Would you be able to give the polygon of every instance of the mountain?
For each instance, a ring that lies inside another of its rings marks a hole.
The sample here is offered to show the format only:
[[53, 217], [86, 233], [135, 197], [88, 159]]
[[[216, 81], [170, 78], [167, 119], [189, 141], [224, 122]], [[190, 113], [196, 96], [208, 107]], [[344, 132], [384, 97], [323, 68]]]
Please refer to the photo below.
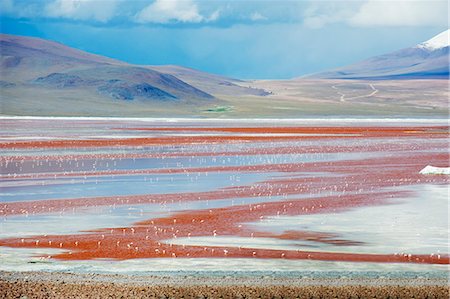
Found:
[[73, 92], [77, 89], [83, 89], [83, 93], [88, 92], [89, 96], [95, 98], [106, 98], [129, 101], [133, 100], [185, 102], [194, 103], [200, 101], [216, 101], [216, 95], [264, 95], [269, 94], [263, 90], [239, 85], [246, 83], [240, 80], [207, 73], [179, 66], [152, 66], [134, 65], [98, 55], [92, 54], [54, 42], [37, 38], [0, 34], [0, 47], [1, 51], [0, 62], [2, 78], [0, 82], [0, 87], [9, 89], [10, 94], [13, 89], [32, 88], [36, 89], [37, 94], [44, 91], [47, 95], [50, 90], [65, 90]]
[[404, 79], [423, 78], [432, 79], [449, 78], [449, 36], [450, 30], [446, 30], [432, 38], [415, 46], [372, 58], [347, 66], [324, 72], [314, 74], [305, 77], [312, 78], [337, 79]]
[[[425, 117], [448, 116], [448, 85], [446, 80], [385, 80], [377, 82], [350, 80], [338, 83], [334, 80], [301, 79], [297, 80], [252, 80], [245, 81], [173, 65], [157, 66], [132, 64], [75, 49], [52, 41], [29, 37], [0, 34], [0, 115], [57, 116], [153, 117], [238, 118], [287, 118], [336, 116]], [[416, 65], [400, 68], [409, 70], [408, 76], [398, 75], [392, 65], [405, 63], [405, 52], [396, 59], [386, 54], [384, 65], [387, 70], [382, 77], [367, 64], [368, 70], [365, 75], [374, 78], [387, 78], [387, 73], [393, 78], [411, 78], [411, 68], [419, 68], [422, 74], [427, 70], [435, 76], [448, 72], [448, 54], [448, 46], [442, 46], [442, 36], [418, 45], [408, 50], [415, 53]], [[359, 74], [364, 71], [364, 65], [359, 67]]]
[[54, 89], [59, 90], [64, 89], [71, 90], [82, 89], [90, 92], [91, 97], [106, 97], [117, 100], [156, 100], [161, 101], [214, 100], [213, 96], [183, 81], [172, 75], [163, 73], [143, 67], [132, 65], [116, 60], [78, 50], [53, 42], [35, 38], [6, 35], [0, 34], [2, 85], [8, 88], [34, 88], [37, 93]]
[[450, 33], [450, 29], [447, 30], [437, 35], [429, 40], [419, 44], [416, 47], [425, 49], [431, 51], [438, 50], [450, 46], [450, 42], [449, 38]]
[[215, 95], [238, 96], [242, 95], [265, 96], [271, 93], [267, 91], [259, 88], [253, 88], [247, 85], [245, 81], [237, 79], [221, 76], [199, 71], [194, 69], [173, 65], [164, 65], [162, 66], [149, 66], [149, 68], [166, 74], [170, 74], [202, 90]]

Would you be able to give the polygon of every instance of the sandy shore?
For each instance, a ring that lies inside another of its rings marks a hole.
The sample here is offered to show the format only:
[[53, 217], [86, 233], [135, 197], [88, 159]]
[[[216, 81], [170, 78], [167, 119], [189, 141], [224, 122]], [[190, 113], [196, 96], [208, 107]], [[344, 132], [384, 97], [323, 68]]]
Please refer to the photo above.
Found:
[[341, 278], [337, 279], [313, 278], [289, 278], [264, 276], [250, 277], [218, 276], [214, 277], [202, 276], [144, 276], [89, 274], [51, 273], [43, 272], [0, 272], [0, 298], [449, 298], [450, 292], [447, 279], [427, 279], [423, 278], [405, 279], [381, 278], [374, 279], [360, 278]]

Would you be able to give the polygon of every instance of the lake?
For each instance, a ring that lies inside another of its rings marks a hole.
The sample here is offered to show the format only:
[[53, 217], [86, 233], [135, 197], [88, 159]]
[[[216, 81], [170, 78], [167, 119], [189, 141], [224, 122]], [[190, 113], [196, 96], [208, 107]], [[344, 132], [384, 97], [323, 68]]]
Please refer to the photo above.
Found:
[[74, 118], [4, 117], [0, 119], [1, 174], [0, 271], [55, 271], [141, 274], [206, 272], [212, 275], [225, 272], [282, 275], [326, 276], [375, 275], [446, 277], [449, 268], [448, 233], [449, 175], [419, 174], [425, 166], [449, 167], [449, 129], [447, 120], [431, 119], [282, 119], [253, 120]]

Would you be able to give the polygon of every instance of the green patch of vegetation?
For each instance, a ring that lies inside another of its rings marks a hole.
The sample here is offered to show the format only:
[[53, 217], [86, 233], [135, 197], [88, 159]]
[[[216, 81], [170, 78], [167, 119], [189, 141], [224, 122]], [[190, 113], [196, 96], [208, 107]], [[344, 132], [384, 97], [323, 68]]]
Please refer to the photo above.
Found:
[[233, 109], [233, 107], [231, 106], [215, 106], [214, 108], [210, 108], [205, 110], [206, 112], [217, 113], [231, 112]]

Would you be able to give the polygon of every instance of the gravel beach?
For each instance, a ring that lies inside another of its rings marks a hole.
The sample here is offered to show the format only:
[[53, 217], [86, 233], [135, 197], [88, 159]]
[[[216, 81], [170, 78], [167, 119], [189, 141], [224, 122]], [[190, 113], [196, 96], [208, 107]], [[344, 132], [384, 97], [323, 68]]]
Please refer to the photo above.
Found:
[[319, 278], [289, 278], [264, 276], [254, 277], [243, 277], [221, 276], [216, 277], [200, 276], [149, 276], [57, 273], [43, 272], [0, 272], [0, 298], [7, 298], [449, 298], [450, 292], [447, 279], [428, 279], [424, 278], [404, 279], [382, 278], [373, 279], [361, 278], [335, 278], [331, 279]]

